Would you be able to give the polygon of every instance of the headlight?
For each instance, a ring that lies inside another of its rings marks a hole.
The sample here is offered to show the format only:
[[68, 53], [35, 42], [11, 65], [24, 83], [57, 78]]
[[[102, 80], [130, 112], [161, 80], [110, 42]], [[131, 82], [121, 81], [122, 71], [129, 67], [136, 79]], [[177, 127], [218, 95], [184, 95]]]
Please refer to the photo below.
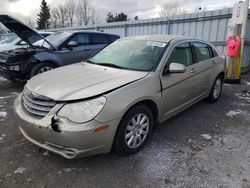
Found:
[[81, 102], [72, 103], [64, 105], [57, 114], [59, 117], [66, 118], [75, 123], [82, 123], [87, 122], [93, 119], [100, 113], [104, 106], [106, 102], [106, 98], [104, 97], [100, 97], [95, 99]]

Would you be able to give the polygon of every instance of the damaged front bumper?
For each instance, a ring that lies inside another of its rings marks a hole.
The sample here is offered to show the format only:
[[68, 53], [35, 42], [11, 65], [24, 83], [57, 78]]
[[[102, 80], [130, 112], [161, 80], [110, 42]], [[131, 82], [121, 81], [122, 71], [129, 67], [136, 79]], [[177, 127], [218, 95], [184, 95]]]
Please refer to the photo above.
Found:
[[24, 66], [23, 64], [12, 64], [0, 63], [0, 75], [1, 75], [6, 78], [10, 80], [18, 80], [25, 79]]
[[[38, 146], [45, 149], [58, 154], [68, 159], [71, 159], [79, 157], [84, 157], [97, 154], [106, 153], [110, 151], [112, 146], [113, 140], [119, 120], [114, 120], [109, 122], [103, 123], [93, 120], [87, 123], [80, 124], [76, 124], [69, 121], [65, 119], [58, 119], [58, 124], [60, 131], [54, 130], [52, 125], [51, 125], [53, 117], [55, 117], [52, 112], [42, 119], [38, 119], [30, 115], [23, 107], [21, 102], [21, 96], [16, 99], [15, 104], [15, 119], [18, 126], [21, 132], [26, 139]], [[96, 133], [96, 129], [104, 124], [109, 125], [107, 129]]]

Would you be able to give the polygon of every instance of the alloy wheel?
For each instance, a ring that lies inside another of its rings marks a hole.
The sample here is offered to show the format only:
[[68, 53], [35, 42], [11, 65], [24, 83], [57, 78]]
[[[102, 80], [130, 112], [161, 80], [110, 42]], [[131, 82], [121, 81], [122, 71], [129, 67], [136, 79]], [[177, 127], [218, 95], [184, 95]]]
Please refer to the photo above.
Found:
[[217, 79], [214, 86], [213, 93], [214, 98], [217, 99], [220, 95], [222, 87], [222, 83], [221, 79]]
[[150, 123], [149, 118], [144, 114], [137, 114], [130, 120], [127, 126], [125, 133], [125, 141], [128, 147], [133, 149], [139, 147], [144, 141], [148, 135]]
[[39, 74], [49, 71], [53, 69], [52, 67], [46, 66], [47, 67], [43, 67], [38, 71], [38, 75]]

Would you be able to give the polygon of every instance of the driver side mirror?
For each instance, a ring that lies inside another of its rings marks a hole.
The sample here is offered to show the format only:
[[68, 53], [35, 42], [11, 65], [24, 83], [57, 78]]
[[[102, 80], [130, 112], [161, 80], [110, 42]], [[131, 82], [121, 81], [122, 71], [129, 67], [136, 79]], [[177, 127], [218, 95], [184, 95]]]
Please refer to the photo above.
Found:
[[78, 46], [77, 42], [73, 41], [70, 41], [67, 45], [68, 48], [73, 48]]
[[186, 68], [185, 65], [178, 63], [172, 62], [174, 63], [170, 63], [169, 68], [165, 70], [164, 71], [164, 75], [166, 72], [173, 73], [182, 73], [186, 72]]

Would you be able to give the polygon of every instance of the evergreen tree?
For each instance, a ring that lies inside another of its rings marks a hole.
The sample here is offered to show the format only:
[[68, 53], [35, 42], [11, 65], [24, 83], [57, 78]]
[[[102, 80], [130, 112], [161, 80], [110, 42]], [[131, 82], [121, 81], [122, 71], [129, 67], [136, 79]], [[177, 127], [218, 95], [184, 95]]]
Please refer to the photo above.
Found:
[[50, 9], [46, 1], [44, 0], [42, 0], [40, 7], [40, 11], [38, 15], [37, 13], [38, 16], [37, 21], [37, 29], [40, 30], [44, 29], [48, 29], [50, 24], [49, 19], [50, 21]]
[[114, 16], [110, 11], [107, 15], [106, 21], [108, 22], [106, 23], [115, 22], [128, 21], [127, 15], [122, 12], [118, 14], [117, 14]]

